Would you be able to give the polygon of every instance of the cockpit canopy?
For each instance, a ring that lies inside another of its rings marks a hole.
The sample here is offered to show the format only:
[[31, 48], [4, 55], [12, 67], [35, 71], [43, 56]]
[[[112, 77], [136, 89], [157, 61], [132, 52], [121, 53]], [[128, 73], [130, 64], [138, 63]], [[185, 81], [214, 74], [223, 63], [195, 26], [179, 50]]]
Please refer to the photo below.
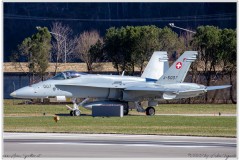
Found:
[[60, 73], [59, 73], [52, 78], [50, 79], [55, 80], [59, 80], [70, 79], [80, 77], [81, 75], [85, 75], [87, 73], [83, 73], [74, 71], [65, 71]]

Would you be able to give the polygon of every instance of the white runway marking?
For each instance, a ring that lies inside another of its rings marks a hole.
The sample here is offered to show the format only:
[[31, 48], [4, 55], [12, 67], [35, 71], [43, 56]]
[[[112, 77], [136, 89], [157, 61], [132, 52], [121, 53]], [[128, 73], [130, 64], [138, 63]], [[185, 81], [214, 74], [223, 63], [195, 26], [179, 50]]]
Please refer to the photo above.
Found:
[[129, 144], [131, 145], [126, 145], [124, 146], [139, 147], [160, 147], [167, 148], [165, 147], [170, 148], [199, 148], [214, 147], [219, 147], [217, 146], [191, 146], [193, 145], [189, 146], [185, 145], [186, 146], [172, 145], [155, 145], [141, 144]]
[[34, 144], [43, 145], [114, 145], [116, 144], [111, 144], [97, 143], [76, 143], [72, 142], [74, 143], [66, 142], [68, 143], [56, 142], [41, 142], [33, 143], [29, 142], [31, 143], [18, 143], [21, 144], [25, 144], [36, 145]]
[[182, 145], [184, 146], [176, 145], [165, 145], [149, 144], [115, 144], [99, 143], [82, 143], [66, 142], [67, 143], [59, 142], [29, 142], [25, 143], [18, 143], [20, 144], [39, 145], [76, 145], [83, 146], [81, 145], [94, 146], [102, 146], [119, 145], [129, 147], [160, 147], [177, 148], [200, 148], [211, 147], [209, 148], [216, 147], [223, 147], [221, 146], [212, 146], [202, 145], [198, 146], [190, 145]]

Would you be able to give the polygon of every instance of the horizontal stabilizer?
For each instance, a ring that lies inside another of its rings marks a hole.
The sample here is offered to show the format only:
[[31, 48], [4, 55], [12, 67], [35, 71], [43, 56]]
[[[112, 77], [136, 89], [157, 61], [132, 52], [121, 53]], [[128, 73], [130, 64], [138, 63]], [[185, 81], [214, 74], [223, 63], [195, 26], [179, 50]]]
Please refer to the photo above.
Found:
[[210, 86], [206, 87], [206, 90], [209, 91], [214, 90], [223, 89], [231, 87], [231, 85], [222, 85], [220, 86]]

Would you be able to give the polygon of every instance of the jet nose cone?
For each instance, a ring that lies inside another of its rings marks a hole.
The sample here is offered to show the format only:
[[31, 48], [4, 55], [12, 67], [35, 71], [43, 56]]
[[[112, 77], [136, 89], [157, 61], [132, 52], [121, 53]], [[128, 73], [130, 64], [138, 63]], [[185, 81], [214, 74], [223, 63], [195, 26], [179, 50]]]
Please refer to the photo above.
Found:
[[16, 92], [15, 91], [11, 93], [10, 96], [15, 97], [16, 96]]
[[10, 96], [18, 98], [30, 98], [34, 96], [34, 91], [33, 87], [26, 86], [28, 87], [24, 87], [17, 90], [11, 93]]

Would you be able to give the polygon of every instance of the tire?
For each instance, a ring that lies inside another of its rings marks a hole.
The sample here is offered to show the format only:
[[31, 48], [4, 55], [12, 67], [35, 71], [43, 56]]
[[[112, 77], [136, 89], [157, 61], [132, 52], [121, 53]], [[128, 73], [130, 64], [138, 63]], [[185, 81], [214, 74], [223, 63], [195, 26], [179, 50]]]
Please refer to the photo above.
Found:
[[155, 108], [153, 107], [147, 107], [146, 111], [146, 115], [151, 116], [155, 115]]
[[124, 109], [124, 115], [128, 115], [129, 111], [129, 109]]
[[80, 116], [81, 114], [80, 110], [74, 110], [73, 112], [74, 116]]
[[125, 104], [124, 106], [123, 113], [124, 115], [128, 115], [129, 111], [129, 107], [128, 104]]
[[70, 116], [74, 116], [73, 111], [70, 111]]

